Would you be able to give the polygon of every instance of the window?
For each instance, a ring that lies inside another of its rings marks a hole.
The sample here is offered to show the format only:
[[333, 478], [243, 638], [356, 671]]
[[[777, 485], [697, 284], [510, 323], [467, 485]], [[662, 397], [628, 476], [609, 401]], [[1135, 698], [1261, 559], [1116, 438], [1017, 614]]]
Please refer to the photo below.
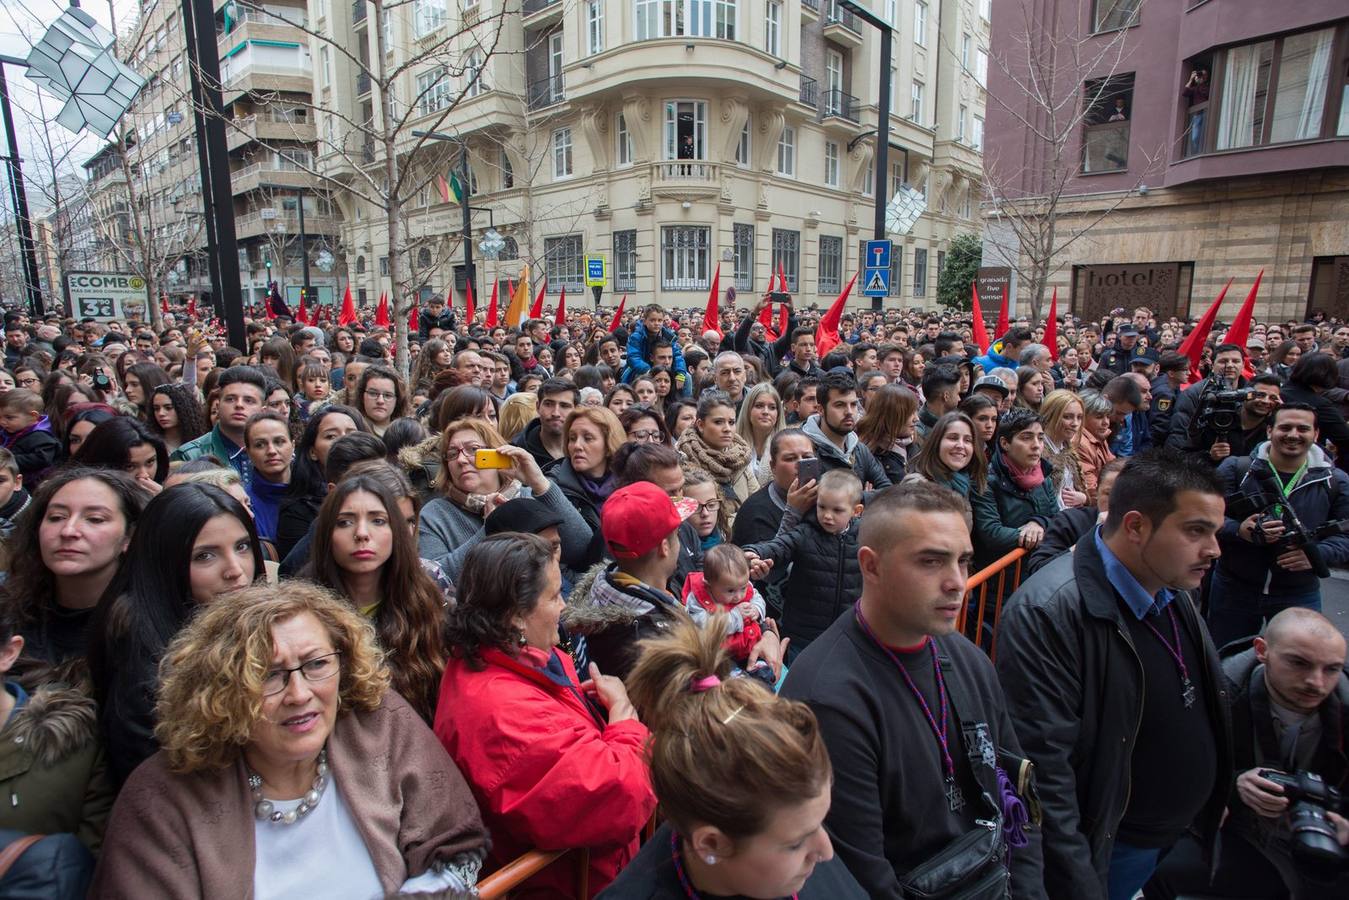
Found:
[[862, 194], [869, 196], [874, 196], [874, 168], [869, 165], [864, 168], [863, 175]]
[[429, 115], [445, 108], [450, 105], [450, 91], [446, 66], [438, 66], [417, 76], [416, 84], [419, 98], [419, 108], [422, 115]]
[[818, 291], [822, 294], [837, 294], [841, 289], [841, 278], [843, 263], [843, 239], [839, 237], [821, 236], [819, 240], [818, 281]]
[[501, 172], [501, 186], [503, 190], [513, 188], [514, 184], [513, 167], [509, 157], [505, 150], [499, 150], [499, 165]]
[[835, 188], [839, 187], [839, 146], [836, 142], [825, 141], [825, 157], [824, 178], [826, 186]]
[[330, 48], [326, 45], [320, 46], [320, 58], [321, 86], [326, 89], [330, 87], [332, 76]]
[[604, 49], [604, 24], [603, 11], [604, 5], [603, 0], [588, 0], [586, 7], [587, 37], [588, 55], [600, 54]]
[[389, 274], [389, 260], [387, 256], [383, 256], [378, 258], [378, 265], [379, 275], [386, 276]]
[[1285, 37], [1281, 42], [1277, 80], [1273, 90], [1273, 116], [1269, 141], [1274, 143], [1312, 139], [1320, 136], [1329, 79], [1331, 52], [1334, 34], [1332, 28]]
[[920, 46], [927, 46], [927, 4], [921, 0], [915, 3], [914, 12], [914, 42]]
[[968, 112], [968, 107], [963, 104], [959, 106], [956, 127], [956, 140], [959, 142], [964, 142], [966, 137], [966, 123]]
[[582, 290], [584, 285], [582, 249], [582, 235], [574, 234], [560, 237], [544, 238], [545, 256], [544, 263], [548, 293], [559, 293], [564, 287], [576, 291]]
[[975, 68], [974, 73], [976, 79], [980, 85], [987, 88], [988, 53], [981, 49], [976, 51], [975, 58]]
[[358, 275], [364, 275], [366, 272], [366, 261], [364, 256], [358, 256], [356, 262], [356, 271]]
[[927, 280], [928, 253], [926, 249], [917, 248], [914, 252], [913, 293], [914, 297], [924, 297], [926, 292]]
[[636, 40], [681, 36], [718, 38], [728, 40], [736, 40], [737, 0], [635, 0], [634, 15]]
[[1141, 6], [1142, 0], [1094, 0], [1093, 18], [1095, 31], [1113, 30], [1136, 25], [1138, 21], [1138, 13]]
[[775, 272], [781, 271], [787, 277], [788, 291], [795, 292], [799, 289], [800, 232], [774, 228], [772, 232], [772, 254], [770, 271]]
[[707, 105], [705, 101], [671, 101], [665, 102], [665, 159], [706, 159], [706, 137]]
[[632, 137], [628, 129], [624, 113], [618, 112], [616, 119], [616, 126], [615, 130], [617, 143], [616, 159], [619, 166], [629, 166], [633, 163], [634, 151]]
[[923, 83], [913, 80], [911, 90], [911, 109], [910, 118], [919, 125], [923, 124], [924, 118], [924, 87]]
[[483, 76], [483, 56], [480, 50], [475, 49], [470, 51], [466, 58], [464, 77], [466, 86], [466, 96], [471, 97], [477, 96], [488, 89]]
[[776, 58], [782, 56], [782, 29], [783, 7], [782, 0], [768, 0], [766, 11], [765, 36], [765, 51]]
[[555, 178], [570, 177], [573, 173], [573, 160], [571, 132], [569, 128], [562, 128], [553, 132], [552, 146], [553, 150], [553, 173]]
[[[446, 0], [416, 0], [414, 7], [414, 32], [416, 37], [420, 38], [440, 28], [446, 24], [448, 18]], [[392, 18], [386, 10], [385, 17], [386, 23]]]
[[[1332, 81], [1330, 75], [1334, 29], [1325, 29], [1228, 49], [1217, 55], [1214, 66], [1218, 87], [1208, 106], [1217, 112], [1216, 148], [1222, 150], [1321, 137], [1326, 104], [1333, 103], [1335, 92], [1342, 92], [1336, 133], [1345, 131], [1345, 109], [1349, 107], [1349, 93], [1338, 76]], [[1192, 129], [1203, 132], [1202, 112], [1192, 109]], [[1200, 117], [1197, 125], [1193, 124], [1194, 117]]]
[[740, 168], [749, 168], [751, 164], [751, 117], [747, 115], [736, 149], [735, 162]]
[[885, 13], [885, 20], [893, 27], [897, 28], [899, 24], [899, 4], [898, 0], [886, 0]]
[[889, 196], [893, 197], [905, 183], [905, 161], [902, 159], [891, 162], [890, 185]]
[[971, 63], [971, 57], [972, 37], [967, 33], [963, 33], [961, 37], [961, 67], [969, 71]]
[[795, 177], [795, 129], [789, 126], [785, 126], [781, 134], [777, 146], [777, 173], [789, 177]]
[[738, 291], [753, 291], [754, 246], [755, 229], [752, 224], [734, 223], [733, 228], [733, 269], [734, 285]]
[[614, 276], [614, 290], [629, 291], [636, 291], [636, 277], [637, 259], [636, 240], [637, 234], [635, 230], [613, 232]]
[[975, 115], [972, 121], [971, 145], [975, 150], [983, 150], [984, 120], [981, 116]]
[[699, 226], [664, 226], [661, 230], [662, 276], [662, 289], [675, 291], [688, 290], [706, 290], [710, 283], [710, 228]]
[[979, 0], [979, 15], [986, 22], [991, 20], [991, 0]]
[[1084, 89], [1084, 103], [1085, 109], [1083, 151], [1083, 171], [1088, 173], [1127, 170], [1130, 135], [1130, 120], [1132, 112], [1132, 93], [1134, 77], [1131, 73], [1087, 82]]

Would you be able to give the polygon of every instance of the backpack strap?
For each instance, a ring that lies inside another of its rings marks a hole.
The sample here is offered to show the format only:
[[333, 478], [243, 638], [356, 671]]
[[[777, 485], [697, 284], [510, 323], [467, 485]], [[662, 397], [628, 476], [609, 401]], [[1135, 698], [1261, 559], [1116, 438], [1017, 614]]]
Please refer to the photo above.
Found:
[[0, 851], [0, 878], [1, 880], [26, 851], [45, 837], [45, 834], [31, 834], [15, 839]]

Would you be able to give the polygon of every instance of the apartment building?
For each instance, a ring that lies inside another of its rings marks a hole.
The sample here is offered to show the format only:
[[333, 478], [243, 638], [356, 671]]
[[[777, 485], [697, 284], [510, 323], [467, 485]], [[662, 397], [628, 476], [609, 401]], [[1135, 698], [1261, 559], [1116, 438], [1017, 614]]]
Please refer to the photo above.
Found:
[[[383, 149], [367, 142], [355, 147], [347, 123], [380, 121], [378, 46], [386, 48], [384, 72], [401, 71], [391, 86], [392, 108], [410, 130], [434, 128], [467, 144], [478, 298], [515, 275], [523, 259], [547, 276], [550, 295], [566, 289], [570, 302], [590, 302], [583, 269], [588, 254], [607, 258], [609, 298], [686, 307], [703, 305], [718, 265], [722, 289], [734, 285], [743, 304], [769, 288], [770, 274], [782, 270], [799, 303], [828, 305], [859, 268], [862, 242], [871, 237], [876, 190], [886, 199], [905, 183], [925, 193], [929, 208], [908, 235], [897, 235], [889, 304], [933, 306], [944, 249], [956, 233], [977, 231], [989, 18], [989, 0], [882, 0], [871, 7], [894, 24], [890, 169], [883, 185], [873, 183], [880, 68], [878, 33], [830, 0], [509, 0], [424, 0], [380, 14], [365, 0], [352, 4], [315, 0], [316, 103], [332, 111], [321, 115], [318, 166], [335, 177], [366, 178], [385, 188]], [[434, 175], [448, 175], [457, 146], [411, 151], [412, 138], [399, 137], [400, 164], [417, 168], [404, 212], [411, 270], [422, 293], [464, 292], [460, 206], [436, 189]], [[339, 194], [343, 256], [353, 289], [368, 301], [391, 289], [383, 210], [353, 194]], [[506, 238], [506, 250], [495, 260], [482, 260], [475, 247], [490, 226]]]
[[[313, 77], [304, 0], [269, 0], [247, 8], [222, 0], [214, 2], [223, 101], [228, 115], [227, 135], [240, 273], [246, 303], [261, 301], [271, 280], [280, 281], [292, 303], [298, 302], [302, 276], [302, 245], [313, 262], [323, 249], [332, 247], [338, 229], [328, 189], [311, 171], [316, 139], [311, 100]], [[176, 297], [210, 292], [204, 215], [181, 4], [167, 0], [144, 4], [129, 64], [149, 79], [124, 122], [133, 183], [129, 190], [116, 143], [110, 144], [85, 163], [101, 263], [105, 269], [127, 271], [134, 245], [131, 205], [133, 195], [153, 249], [151, 266], [164, 269], [162, 290]], [[334, 299], [338, 276], [311, 266], [311, 279], [328, 303]], [[304, 203], [305, 241], [301, 244], [299, 204]]]
[[[1027, 55], [1024, 21], [1035, 22], [1031, 52], [1048, 55], [1057, 40], [1097, 65], [1076, 73], [1086, 112], [1067, 141], [1066, 153], [1079, 170], [1067, 183], [1057, 227], [1071, 235], [1107, 214], [1059, 254], [1051, 281], [1079, 314], [1094, 318], [1114, 307], [1148, 303], [1164, 315], [1200, 315], [1230, 277], [1241, 286], [1229, 293], [1222, 314], [1231, 319], [1259, 269], [1266, 270], [1256, 305], [1257, 316], [1301, 320], [1312, 308], [1349, 317], [1349, 19], [1342, 1], [1308, 0], [1293, 4], [1260, 4], [1230, 0], [1185, 0], [1164, 3], [1135, 0], [1000, 0], [994, 17], [987, 162], [989, 182], [1028, 196], [1043, 195], [1045, 146], [1025, 126], [1044, 114], [1011, 78]], [[992, 218], [986, 244], [1011, 244]]]

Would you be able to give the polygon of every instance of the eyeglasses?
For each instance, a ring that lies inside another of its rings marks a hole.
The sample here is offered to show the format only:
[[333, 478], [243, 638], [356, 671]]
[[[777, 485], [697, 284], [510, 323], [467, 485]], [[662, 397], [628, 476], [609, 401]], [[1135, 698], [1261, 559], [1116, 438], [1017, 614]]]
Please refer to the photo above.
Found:
[[719, 511], [723, 502], [719, 500], [709, 500], [698, 504], [697, 509], [698, 513], [715, 513]]
[[460, 457], [465, 457], [469, 459], [473, 459], [479, 450], [488, 449], [482, 445], [467, 445], [461, 446], [449, 445], [446, 449], [446, 460], [450, 461]]
[[396, 398], [396, 394], [391, 392], [378, 391], [368, 389], [364, 392], [364, 396], [369, 399], [379, 401], [391, 401]]
[[655, 429], [642, 429], [631, 431], [628, 435], [631, 440], [642, 442], [659, 442], [661, 439], [661, 434], [659, 430]]
[[305, 681], [312, 684], [325, 681], [338, 674], [340, 652], [332, 652], [309, 660], [293, 668], [276, 668], [268, 671], [262, 685], [263, 696], [272, 696], [285, 691], [288, 686], [291, 675], [297, 672], [301, 674]]

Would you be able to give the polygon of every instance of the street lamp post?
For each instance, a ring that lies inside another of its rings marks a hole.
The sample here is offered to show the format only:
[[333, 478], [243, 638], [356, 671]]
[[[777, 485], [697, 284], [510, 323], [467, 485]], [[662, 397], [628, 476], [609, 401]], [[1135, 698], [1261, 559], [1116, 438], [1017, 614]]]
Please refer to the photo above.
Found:
[[8, 83], [4, 66], [7, 62], [27, 66], [26, 61], [9, 57], [0, 57], [0, 105], [3, 115], [9, 155], [5, 158], [9, 172], [12, 198], [15, 207], [26, 293], [30, 312], [34, 317], [42, 317], [45, 313], [39, 278], [35, 245], [13, 118]]

